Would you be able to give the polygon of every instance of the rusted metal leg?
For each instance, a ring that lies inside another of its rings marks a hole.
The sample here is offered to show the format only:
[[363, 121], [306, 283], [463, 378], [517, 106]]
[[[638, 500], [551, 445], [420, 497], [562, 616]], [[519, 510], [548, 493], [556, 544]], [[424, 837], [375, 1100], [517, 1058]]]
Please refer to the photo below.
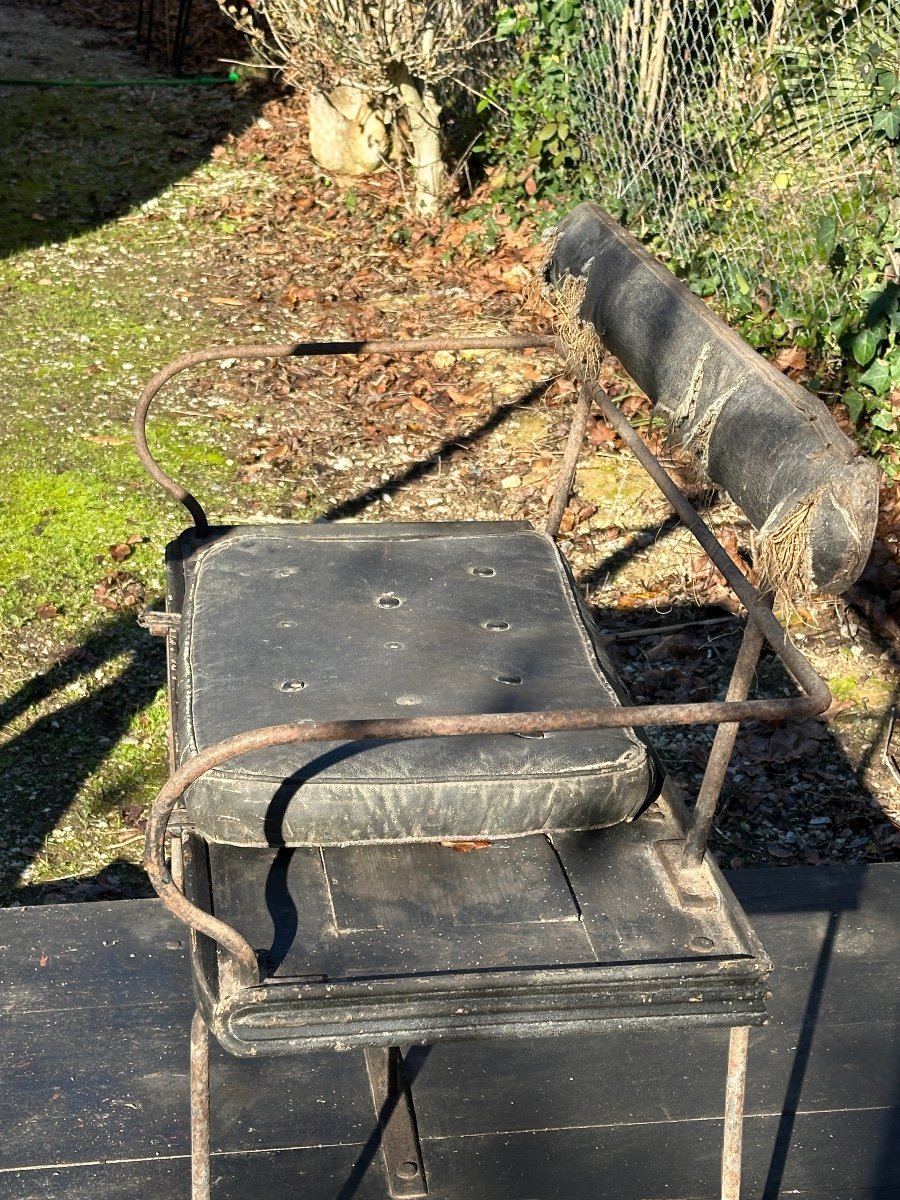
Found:
[[210, 1200], [210, 1148], [209, 1125], [210, 1112], [209, 1093], [209, 1035], [207, 1027], [199, 1011], [195, 1011], [191, 1027], [190, 1050], [190, 1093], [192, 1200]]
[[575, 475], [578, 457], [583, 443], [591, 411], [591, 399], [585, 388], [580, 387], [566, 446], [557, 478], [544, 532], [555, 538], [558, 533], [570, 495]]
[[[681, 865], [686, 871], [697, 870], [702, 864], [717, 805], [739, 728], [739, 722], [726, 722], [718, 725], [695, 807]], [[727, 701], [741, 701], [747, 698], [754, 678], [763, 642], [763, 633], [749, 615], [726, 697]], [[771, 608], [773, 596], [769, 593], [760, 600], [767, 608]]]
[[412, 1100], [405, 1074], [402, 1054], [397, 1047], [366, 1049], [365, 1058], [371, 1093], [378, 1121], [379, 1142], [387, 1177], [389, 1195], [399, 1200], [428, 1196], [428, 1191]]
[[722, 1174], [721, 1200], [740, 1200], [743, 1120], [746, 1074], [749, 1040], [749, 1026], [731, 1028], [730, 1035], [726, 1086]]

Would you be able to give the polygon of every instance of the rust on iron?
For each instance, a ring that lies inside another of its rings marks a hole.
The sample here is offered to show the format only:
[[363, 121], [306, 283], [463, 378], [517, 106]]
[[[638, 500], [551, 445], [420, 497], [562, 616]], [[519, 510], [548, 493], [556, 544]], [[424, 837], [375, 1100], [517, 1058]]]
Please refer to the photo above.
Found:
[[749, 1026], [735, 1026], [730, 1032], [726, 1086], [721, 1186], [721, 1200], [740, 1200], [742, 1145], [744, 1103], [749, 1040]]
[[137, 454], [147, 473], [189, 511], [199, 536], [205, 535], [209, 527], [207, 516], [198, 500], [160, 468], [149, 449], [146, 433], [147, 416], [152, 401], [166, 383], [183, 370], [209, 362], [231, 360], [374, 354], [390, 355], [472, 350], [519, 350], [533, 348], [554, 349], [557, 340], [551, 335], [524, 334], [489, 337], [457, 337], [443, 336], [420, 339], [377, 339], [373, 340], [271, 343], [211, 347], [182, 355], [155, 374], [144, 388], [135, 410], [133, 421], [133, 433]]
[[591, 410], [591, 398], [583, 387], [579, 387], [571, 424], [565, 449], [558, 473], [545, 526], [545, 532], [554, 538], [558, 534], [571, 492], [576, 470], [577, 462], [586, 432]]
[[190, 1039], [190, 1123], [191, 1145], [191, 1200], [210, 1200], [211, 1175], [210, 1168], [210, 1153], [209, 1032], [199, 1010], [195, 1009], [191, 1024]]
[[[718, 724], [695, 804], [691, 823], [680, 866], [686, 871], [698, 870], [702, 864], [722, 787], [733, 750], [739, 727], [738, 721], [729, 721]], [[758, 626], [748, 620], [726, 695], [727, 702], [746, 700], [752, 685], [763, 643], [763, 636]], [[763, 601], [770, 608], [774, 598], [770, 593]]]
[[139, 626], [146, 629], [154, 636], [164, 637], [171, 633], [178, 633], [181, 623], [181, 614], [177, 612], [166, 612], [147, 609], [138, 615], [137, 622]]

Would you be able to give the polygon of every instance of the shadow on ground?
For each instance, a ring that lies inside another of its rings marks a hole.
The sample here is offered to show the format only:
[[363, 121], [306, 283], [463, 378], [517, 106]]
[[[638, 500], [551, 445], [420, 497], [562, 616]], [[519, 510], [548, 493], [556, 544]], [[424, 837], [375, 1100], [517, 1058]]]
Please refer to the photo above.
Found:
[[[0, 776], [5, 782], [0, 798], [0, 824], [4, 831], [5, 850], [0, 861], [0, 903], [28, 903], [91, 899], [108, 899], [150, 894], [143, 871], [124, 862], [109, 863], [93, 878], [74, 876], [58, 882], [21, 887], [16, 883], [25, 867], [33, 860], [92, 774], [105, 762], [112, 748], [128, 730], [135, 715], [149, 706], [165, 680], [164, 648], [136, 625], [133, 612], [106, 622], [44, 672], [28, 682], [0, 706], [0, 730], [29, 709], [72, 694], [73, 698], [55, 705], [0, 747]], [[164, 764], [147, 751], [148, 760], [135, 774], [132, 782], [145, 784], [153, 774], [161, 784]], [[125, 665], [99, 687], [91, 682], [95, 672], [122, 655]], [[127, 803], [128, 779], [120, 782], [121, 802]]]
[[[4, 163], [4, 218], [0, 232], [0, 255], [65, 240], [120, 217], [152, 199], [207, 160], [211, 150], [227, 133], [245, 130], [270, 92], [242, 92], [231, 85], [185, 86], [175, 80], [150, 88], [138, 82], [111, 87], [70, 86], [74, 80], [99, 78], [114, 81], [138, 81], [161, 74], [138, 57], [109, 47], [102, 35], [58, 24], [51, 10], [39, 7], [1, 4], [0, 33], [6, 48], [0, 56], [0, 97], [5, 115], [0, 126], [0, 158]], [[54, 86], [36, 86], [26, 81], [37, 78], [59, 80]]]

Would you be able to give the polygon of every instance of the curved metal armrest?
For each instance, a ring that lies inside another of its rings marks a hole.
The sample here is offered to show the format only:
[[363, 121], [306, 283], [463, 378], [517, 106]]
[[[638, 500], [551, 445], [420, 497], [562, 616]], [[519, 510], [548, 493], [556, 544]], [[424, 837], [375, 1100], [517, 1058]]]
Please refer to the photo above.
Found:
[[[317, 741], [378, 740], [471, 735], [522, 734], [656, 724], [735, 723], [743, 719], [773, 720], [817, 714], [831, 701], [828, 688], [800, 654], [795, 652], [816, 685], [810, 695], [793, 699], [724, 701], [537, 712], [319, 722], [310, 721], [269, 726], [239, 734], [206, 748], [176, 770], [159, 793], [150, 810], [146, 834], [144, 863], [153, 887], [173, 914], [197, 931], [211, 937], [233, 955], [241, 985], [253, 986], [259, 983], [259, 968], [254, 950], [238, 931], [193, 904], [176, 885], [165, 861], [165, 838], [172, 811], [189, 786], [205, 773], [241, 755], [279, 745]], [[768, 617], [780, 633], [782, 628], [762, 604], [760, 615]], [[774, 645], [782, 657], [789, 644]]]
[[162, 470], [152, 455], [147, 442], [146, 425], [150, 405], [163, 386], [177, 374], [188, 368], [208, 362], [236, 359], [254, 359], [329, 356], [370, 353], [386, 355], [487, 349], [518, 350], [532, 348], [555, 348], [557, 339], [550, 335], [528, 334], [490, 337], [439, 337], [423, 339], [386, 339], [340, 342], [336, 341], [274, 344], [270, 343], [235, 346], [216, 346], [183, 355], [156, 373], [144, 389], [136, 407], [133, 420], [133, 434], [138, 457], [150, 476], [189, 510], [199, 535], [206, 535], [209, 527], [206, 513], [197, 499]]

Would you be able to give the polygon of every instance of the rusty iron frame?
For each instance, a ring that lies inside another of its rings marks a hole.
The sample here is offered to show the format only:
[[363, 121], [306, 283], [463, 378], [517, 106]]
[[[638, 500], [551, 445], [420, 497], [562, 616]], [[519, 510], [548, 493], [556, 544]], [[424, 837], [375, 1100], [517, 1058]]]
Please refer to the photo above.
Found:
[[746, 1026], [734, 1026], [730, 1031], [727, 1066], [722, 1158], [721, 1167], [721, 1200], [740, 1200], [741, 1180], [743, 1123], [750, 1029]]
[[[307, 721], [247, 731], [204, 749], [172, 773], [151, 807], [146, 832], [145, 867], [165, 906], [196, 932], [210, 937], [230, 955], [233, 981], [238, 987], [253, 987], [261, 981], [255, 950], [237, 930], [190, 902], [165, 862], [165, 845], [170, 818], [190, 784], [210, 770], [251, 751], [292, 743], [544, 732], [634, 726], [713, 723], [718, 726], [690, 824], [676, 854], [660, 854], [682, 904], [705, 903], [702, 873], [708, 837], [741, 719], [774, 721], [818, 715], [832, 700], [826, 683], [790, 641], [772, 612], [772, 596], [760, 594], [733, 563], [708, 526], [613, 403], [560, 341], [548, 335], [512, 335], [500, 337], [452, 337], [222, 346], [186, 354], [158, 372], [143, 391], [134, 415], [134, 438], [140, 460], [152, 478], [189, 510], [200, 539], [210, 531], [206, 513], [196, 498], [161, 469], [149, 449], [145, 428], [151, 403], [164, 385], [183, 369], [209, 362], [370, 353], [389, 355], [471, 350], [555, 349], [581, 383], [545, 529], [557, 535], [573, 481], [577, 459], [593, 404], [628, 446], [747, 610], [748, 620], [724, 701], [621, 706], [617, 708], [325, 722]], [[737, 1025], [730, 1031], [722, 1167], [722, 1200], [737, 1200], [740, 1191], [742, 1130], [749, 1028]], [[209, 1130], [208, 1031], [198, 1011], [192, 1024], [191, 1057], [192, 1194], [195, 1200], [208, 1200], [210, 1187]], [[805, 695], [784, 699], [747, 700], [764, 641], [768, 643]], [[404, 1124], [385, 1153], [406, 1162], [414, 1142]], [[172, 634], [171, 624], [158, 621], [159, 632]]]
[[[497, 337], [450, 337], [220, 346], [185, 354], [155, 374], [142, 393], [134, 415], [134, 433], [138, 456], [150, 475], [191, 513], [198, 538], [210, 531], [206, 513], [195, 497], [162, 470], [149, 449], [145, 428], [151, 403], [165, 384], [183, 369], [229, 358], [250, 360], [371, 353], [389, 355], [471, 350], [557, 349], [581, 384], [573, 426], [581, 433], [569, 437], [550, 513], [562, 515], [558, 497], [570, 489], [575, 460], [592, 404], [597, 404], [609, 424], [626, 443], [748, 611], [747, 629], [725, 700], [667, 704], [625, 705], [612, 709], [589, 709], [324, 722], [306, 721], [243, 732], [205, 749], [172, 773], [153, 804], [147, 824], [145, 863], [151, 881], [170, 911], [195, 930], [212, 938], [234, 957], [239, 982], [249, 986], [259, 981], [259, 967], [252, 947], [236, 930], [191, 903], [174, 883], [165, 861], [165, 841], [169, 818], [188, 787], [203, 774], [241, 755], [277, 745], [309, 742], [529, 733], [605, 728], [713, 723], [721, 726], [706, 770], [693, 826], [685, 843], [682, 866], [687, 873], [699, 869], [740, 720], [776, 721], [814, 716], [827, 708], [832, 698], [825, 682], [787, 638], [770, 605], [737, 568], [698, 513], [610, 399], [556, 339], [547, 335], [513, 335]], [[805, 695], [782, 699], [746, 700], [763, 642], [768, 642]]]

